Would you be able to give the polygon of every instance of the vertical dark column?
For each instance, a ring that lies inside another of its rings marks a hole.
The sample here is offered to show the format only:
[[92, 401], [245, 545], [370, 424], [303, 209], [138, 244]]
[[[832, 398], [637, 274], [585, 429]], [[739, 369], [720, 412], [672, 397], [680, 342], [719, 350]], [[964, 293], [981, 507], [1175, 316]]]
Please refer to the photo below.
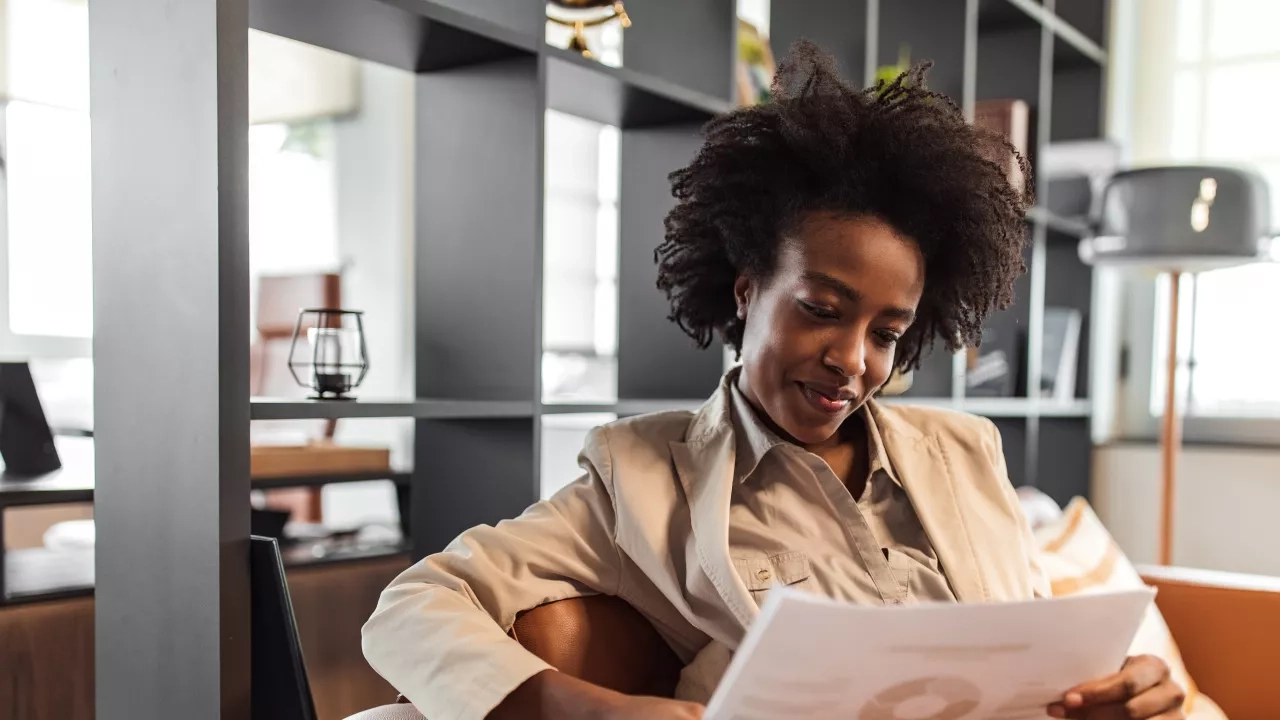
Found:
[[[540, 397], [541, 281], [544, 92], [538, 58], [531, 56], [419, 75], [416, 93], [416, 381], [418, 397], [536, 402]], [[416, 557], [441, 550], [448, 540], [469, 526], [514, 516], [537, 499], [537, 431], [532, 412], [529, 418], [417, 421], [411, 519]]]
[[97, 565], [96, 638], [96, 715], [101, 718], [249, 718], [248, 492], [248, 370], [247, 105], [247, 0], [115, 0], [90, 4], [92, 138]]
[[633, 0], [625, 5], [633, 24], [625, 31], [623, 43], [623, 63], [626, 67], [726, 100], [731, 98], [731, 82], [736, 46], [735, 0]]
[[656, 287], [657, 271], [653, 253], [664, 237], [664, 217], [674, 204], [667, 175], [691, 162], [702, 141], [697, 126], [681, 126], [624, 130], [621, 135], [620, 162], [621, 171], [620, 200], [618, 391], [619, 399], [694, 399], [706, 397], [715, 390], [724, 364], [719, 343], [703, 351], [669, 319], [669, 306], [665, 297]]
[[[958, 105], [963, 105], [967, 3], [950, 0], [894, 0], [879, 3], [877, 52], [877, 65], [896, 65], [901, 51], [906, 48], [911, 63], [927, 60], [934, 62], [928, 76], [928, 84], [931, 89], [947, 95]], [[940, 342], [922, 357], [921, 366], [913, 372], [912, 386], [905, 394], [912, 397], [945, 398], [954, 396], [958, 389], [954, 385], [956, 359]]]
[[928, 76], [929, 87], [950, 97], [957, 105], [961, 105], [965, 71], [964, 54], [966, 3], [953, 0], [891, 0], [880, 3], [879, 20], [878, 61], [880, 65], [896, 65], [901, 47], [909, 48], [910, 61], [932, 60], [934, 64]]
[[864, 78], [868, 37], [866, 0], [784, 0], [772, 2], [770, 10], [770, 46], [780, 62], [792, 44], [803, 37], [813, 41], [836, 58], [842, 75], [853, 84], [862, 85]]
[[1015, 487], [1028, 484], [1027, 473], [1027, 421], [1023, 418], [991, 418], [1001, 435], [1003, 451], [1010, 480]]
[[1092, 443], [1087, 420], [1079, 418], [1057, 418], [1043, 417], [1038, 419], [1039, 447], [1035, 480], [1035, 486], [1053, 498], [1059, 505], [1064, 506], [1075, 496], [1089, 497], [1092, 459]]
[[416, 380], [419, 398], [535, 400], [538, 372], [531, 364], [540, 349], [540, 250], [542, 199], [542, 143], [543, 108], [537, 58], [530, 57], [418, 75], [416, 107]]

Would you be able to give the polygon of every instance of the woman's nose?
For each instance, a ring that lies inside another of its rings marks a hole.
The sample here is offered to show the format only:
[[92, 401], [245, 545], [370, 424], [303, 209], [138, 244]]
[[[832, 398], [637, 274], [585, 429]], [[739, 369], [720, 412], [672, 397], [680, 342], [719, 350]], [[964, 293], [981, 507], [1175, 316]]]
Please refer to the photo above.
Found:
[[849, 333], [838, 342], [828, 347], [823, 359], [824, 363], [834, 371], [845, 377], [857, 377], [863, 375], [866, 370], [866, 359], [865, 355], [866, 343], [862, 333]]

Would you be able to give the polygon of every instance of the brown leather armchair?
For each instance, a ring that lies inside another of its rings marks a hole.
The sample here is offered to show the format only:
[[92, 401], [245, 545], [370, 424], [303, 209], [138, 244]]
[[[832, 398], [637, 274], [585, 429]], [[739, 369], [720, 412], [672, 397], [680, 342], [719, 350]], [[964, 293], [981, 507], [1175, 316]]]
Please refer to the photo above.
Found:
[[672, 697], [683, 666], [678, 658], [649, 622], [626, 602], [616, 597], [599, 595], [558, 601], [529, 610], [517, 618], [512, 633], [525, 648], [557, 669], [574, 677], [626, 694]]
[[[1280, 707], [1280, 686], [1270, 682], [1280, 656], [1280, 579], [1171, 568], [1142, 568], [1145, 581], [1158, 589], [1157, 602], [1181, 648], [1183, 658], [1201, 690], [1218, 702], [1232, 720], [1261, 720], [1275, 717], [1275, 708]], [[650, 623], [626, 602], [610, 595], [563, 600], [530, 610], [518, 617], [511, 632], [522, 645], [563, 673], [624, 693], [671, 697], [683, 665]]]
[[[626, 694], [672, 697], [683, 665], [649, 621], [618, 597], [598, 595], [563, 600], [543, 605], [524, 612], [515, 621], [511, 633], [524, 647], [559, 671], [594, 684]], [[347, 720], [404, 720], [421, 718], [417, 712], [403, 713], [392, 710], [392, 706], [384, 706], [353, 717]], [[401, 696], [398, 703], [409, 702]]]

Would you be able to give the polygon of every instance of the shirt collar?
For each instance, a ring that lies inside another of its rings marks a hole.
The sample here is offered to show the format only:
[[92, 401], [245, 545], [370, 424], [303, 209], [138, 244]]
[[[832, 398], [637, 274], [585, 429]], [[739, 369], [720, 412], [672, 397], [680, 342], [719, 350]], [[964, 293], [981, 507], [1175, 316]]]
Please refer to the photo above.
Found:
[[[726, 378], [731, 401], [731, 413], [736, 437], [735, 446], [736, 454], [734, 474], [734, 482], [741, 482], [752, 474], [767, 454], [776, 447], [790, 444], [779, 436], [760, 418], [755, 409], [737, 386], [737, 371], [731, 371], [731, 377]], [[868, 449], [871, 454], [869, 467], [871, 477], [880, 469], [896, 484], [901, 487], [901, 483], [887, 456], [877, 423], [865, 402], [858, 411], [868, 431]]]

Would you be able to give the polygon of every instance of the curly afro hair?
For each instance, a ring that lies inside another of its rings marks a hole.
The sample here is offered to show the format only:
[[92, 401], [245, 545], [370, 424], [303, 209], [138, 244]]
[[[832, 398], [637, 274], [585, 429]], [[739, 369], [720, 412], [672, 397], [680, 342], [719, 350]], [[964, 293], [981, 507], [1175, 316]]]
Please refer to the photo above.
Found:
[[[704, 348], [716, 333], [740, 352], [744, 325], [737, 317], [732, 284], [741, 273], [764, 278], [773, 270], [779, 246], [807, 215], [818, 212], [879, 217], [918, 243], [925, 261], [926, 282], [914, 324], [899, 342], [894, 366], [905, 371], [918, 366], [922, 354], [940, 337], [950, 351], [978, 343], [986, 316], [1012, 303], [1014, 279], [1024, 271], [1025, 211], [1033, 203], [1030, 168], [1026, 160], [998, 133], [967, 123], [960, 110], [948, 97], [926, 90], [924, 79], [929, 63], [921, 64], [891, 82], [861, 91], [841, 80], [832, 59], [811, 42], [799, 41], [777, 71], [771, 103], [740, 109], [716, 118], [705, 127], [705, 143], [690, 165], [669, 175], [677, 204], [665, 219], [665, 239], [655, 252], [659, 287], [670, 300], [671, 319]], [[1023, 182], [1012, 182], [1006, 168], [1015, 159]]]

